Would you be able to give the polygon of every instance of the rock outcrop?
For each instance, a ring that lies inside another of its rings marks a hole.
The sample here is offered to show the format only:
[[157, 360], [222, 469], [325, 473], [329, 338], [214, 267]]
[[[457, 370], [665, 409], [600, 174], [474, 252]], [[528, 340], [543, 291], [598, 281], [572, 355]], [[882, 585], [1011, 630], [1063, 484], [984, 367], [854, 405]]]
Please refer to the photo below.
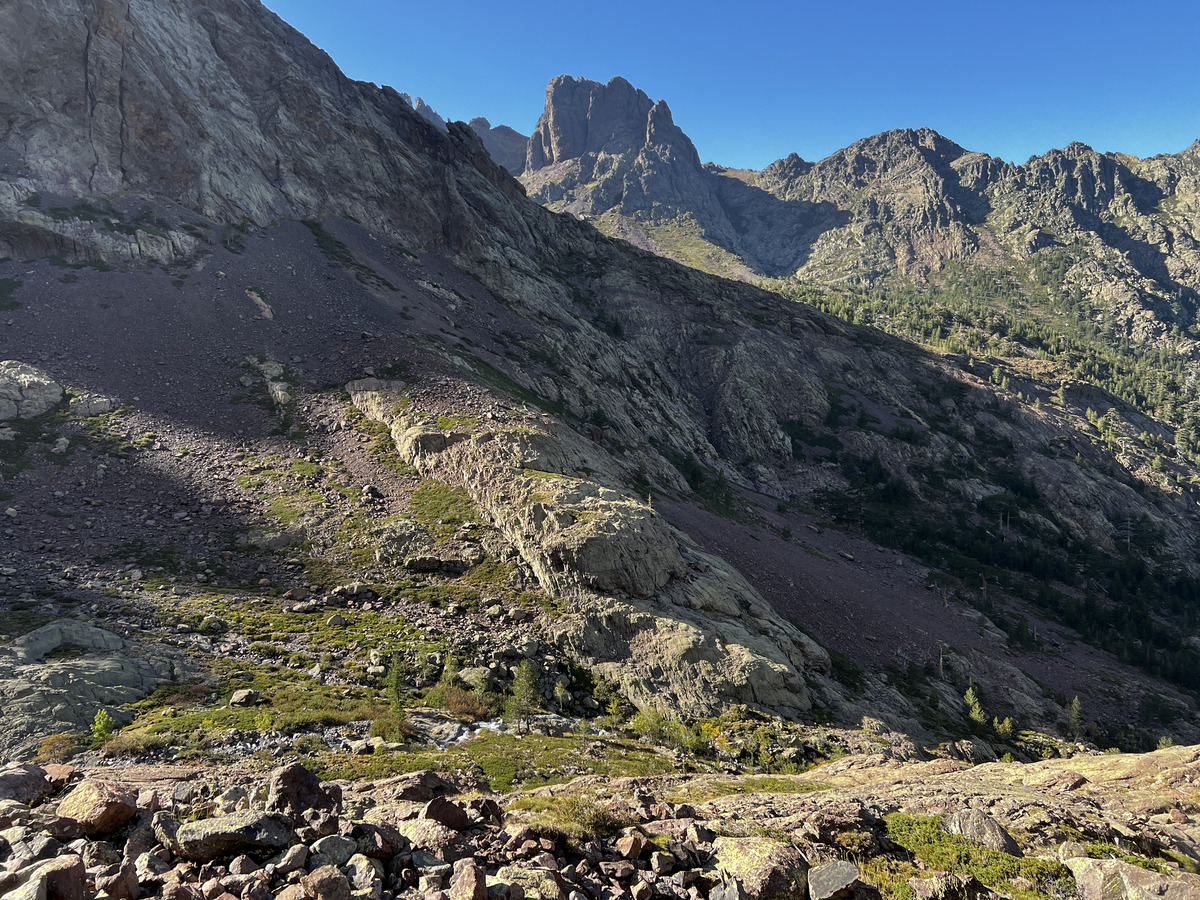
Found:
[[747, 703], [792, 716], [811, 705], [806, 678], [819, 680], [829, 672], [828, 655], [798, 629], [779, 618], [744, 579], [723, 561], [704, 553], [642, 501], [608, 485], [621, 483], [617, 471], [605, 455], [562, 426], [536, 420], [497, 422], [491, 428], [447, 431], [416, 413], [397, 413], [397, 386], [370, 379], [347, 386], [355, 405], [388, 427], [401, 457], [424, 473], [462, 486], [530, 566], [543, 588], [562, 601], [568, 612], [549, 625], [555, 643], [590, 669], [615, 682], [637, 704], [713, 714], [729, 703]]
[[[69, 732], [86, 729], [101, 709], [125, 716], [117, 707], [139, 700], [164, 680], [183, 680], [193, 670], [189, 664], [158, 649], [151, 651], [112, 633], [76, 620], [61, 619], [23, 635], [0, 647], [0, 701], [5, 711], [5, 729], [0, 735], [0, 751], [12, 752], [29, 745], [36, 737], [57, 732]], [[73, 651], [57, 659], [45, 659], [62, 646]]]
[[485, 117], [475, 117], [469, 123], [470, 128], [479, 135], [484, 145], [494, 160], [515, 176], [519, 176], [525, 169], [529, 137], [518, 132], [506, 125], [493, 126]]

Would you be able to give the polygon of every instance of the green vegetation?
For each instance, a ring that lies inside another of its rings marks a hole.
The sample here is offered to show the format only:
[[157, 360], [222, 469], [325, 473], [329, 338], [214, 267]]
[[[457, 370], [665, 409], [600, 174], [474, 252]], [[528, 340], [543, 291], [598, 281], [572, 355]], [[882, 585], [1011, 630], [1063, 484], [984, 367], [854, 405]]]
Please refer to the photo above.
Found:
[[61, 617], [39, 611], [18, 609], [0, 610], [0, 635], [7, 635], [12, 638], [19, 637], [56, 620]]
[[612, 778], [663, 774], [675, 770], [672, 761], [636, 742], [615, 738], [602, 739], [592, 735], [572, 735], [561, 737], [548, 737], [532, 733], [520, 736], [486, 731], [470, 741], [452, 746], [443, 751], [421, 749], [359, 757], [329, 754], [319, 757], [315, 770], [323, 778], [376, 779], [390, 775], [427, 769], [444, 772], [467, 771], [482, 777], [493, 791], [508, 791], [518, 787], [528, 788], [565, 782], [579, 774], [594, 773]]
[[311, 231], [319, 248], [331, 266], [339, 266], [352, 274], [363, 284], [369, 287], [396, 291], [395, 286], [369, 266], [361, 262], [352, 252], [347, 245], [329, 233], [322, 223], [316, 220], [305, 220], [303, 224]]
[[412, 517], [436, 536], [443, 538], [448, 537], [462, 525], [479, 521], [474, 503], [465, 489], [432, 479], [423, 479], [411, 496]]
[[1069, 870], [1060, 863], [1036, 858], [1020, 858], [986, 848], [980, 843], [944, 832], [939, 826], [937, 818], [898, 813], [885, 816], [887, 837], [903, 852], [864, 860], [860, 864], [863, 880], [879, 887], [885, 897], [903, 900], [914, 897], [908, 879], [928, 877], [927, 873], [944, 871], [973, 876], [990, 889], [1020, 900], [1033, 900], [1050, 896], [1075, 896], [1075, 885]]

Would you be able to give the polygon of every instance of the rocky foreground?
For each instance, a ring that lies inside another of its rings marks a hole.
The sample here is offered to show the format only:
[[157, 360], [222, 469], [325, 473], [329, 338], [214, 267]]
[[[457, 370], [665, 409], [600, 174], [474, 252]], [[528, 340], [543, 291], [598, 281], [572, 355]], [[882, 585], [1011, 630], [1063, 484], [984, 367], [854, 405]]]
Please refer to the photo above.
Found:
[[887, 753], [847, 756], [799, 776], [666, 776], [608, 781], [594, 776], [510, 796], [488, 795], [472, 778], [423, 771], [372, 782], [322, 782], [297, 762], [269, 772], [138, 766], [114, 768], [12, 764], [0, 772], [0, 896], [44, 900], [171, 898], [175, 900], [339, 900], [408, 897], [430, 900], [574, 900], [654, 897], [843, 900], [883, 895], [920, 898], [1075, 896], [1096, 898], [1196, 896], [1200, 891], [1200, 844], [1195, 784], [1200, 747], [1180, 747], [1143, 755], [1097, 754], [1031, 764], [971, 765], [953, 760], [906, 762]]

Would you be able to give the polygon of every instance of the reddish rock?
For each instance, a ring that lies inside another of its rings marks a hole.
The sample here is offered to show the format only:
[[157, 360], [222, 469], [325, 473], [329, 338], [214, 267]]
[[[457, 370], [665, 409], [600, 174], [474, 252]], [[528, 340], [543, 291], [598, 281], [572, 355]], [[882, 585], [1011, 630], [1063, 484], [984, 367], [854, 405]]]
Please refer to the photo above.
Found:
[[45, 777], [54, 789], [60, 790], [66, 786], [76, 774], [78, 770], [75, 766], [68, 764], [52, 763], [44, 766]]
[[41, 767], [31, 764], [18, 764], [0, 771], [0, 800], [13, 800], [27, 806], [33, 806], [50, 795], [54, 791], [51, 783], [47, 780], [45, 771]]
[[108, 867], [95, 877], [95, 885], [97, 893], [105, 893], [112, 900], [137, 900], [140, 896], [140, 886], [137, 878], [135, 866], [133, 860], [126, 860], [120, 864]]
[[58, 814], [78, 821], [89, 837], [111, 833], [131, 819], [137, 813], [136, 794], [128, 788], [99, 781], [84, 780], [59, 805]]
[[636, 832], [631, 832], [617, 840], [615, 847], [616, 851], [624, 858], [632, 860], [636, 859], [640, 857], [646, 845], [646, 842], [642, 835]]
[[419, 813], [418, 819], [434, 821], [448, 828], [458, 831], [466, 830], [470, 825], [470, 820], [465, 810], [444, 797], [431, 799]]
[[283, 812], [299, 821], [309, 819], [306, 815], [310, 810], [335, 814], [340, 813], [342, 798], [341, 789], [336, 785], [323, 783], [298, 762], [274, 770], [270, 776], [268, 786], [267, 812]]
[[474, 859], [460, 859], [454, 866], [454, 877], [450, 881], [450, 900], [487, 900], [487, 872], [479, 868]]
[[42, 898], [46, 900], [84, 900], [87, 895], [86, 872], [83, 860], [78, 855], [69, 854], [38, 863], [20, 872], [26, 881], [21, 893], [26, 896]]
[[301, 879], [301, 884], [305, 897], [314, 900], [351, 900], [351, 888], [348, 879], [335, 866], [322, 866]]

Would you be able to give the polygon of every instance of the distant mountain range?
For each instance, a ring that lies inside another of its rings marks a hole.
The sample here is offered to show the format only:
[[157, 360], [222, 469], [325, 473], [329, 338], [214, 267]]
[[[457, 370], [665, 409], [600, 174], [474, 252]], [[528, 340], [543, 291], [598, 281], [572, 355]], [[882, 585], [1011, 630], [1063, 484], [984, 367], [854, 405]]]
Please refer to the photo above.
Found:
[[[621, 77], [602, 83], [560, 75], [547, 86], [545, 109], [529, 142], [521, 177], [531, 197], [549, 208], [591, 221], [603, 230], [661, 254], [713, 272], [736, 277], [857, 288], [945, 283], [947, 267], [966, 267], [1010, 276], [1083, 304], [1097, 321], [1134, 341], [1194, 353], [1200, 283], [1200, 141], [1182, 153], [1142, 159], [1122, 154], [1101, 154], [1078, 142], [1018, 165], [965, 149], [928, 128], [891, 131], [863, 139], [817, 163], [792, 154], [757, 172], [703, 164], [689, 137], [674, 124], [666, 101], [655, 102]], [[503, 165], [515, 172], [512, 134], [505, 134]], [[493, 154], [501, 152], [495, 139], [482, 135]]]

